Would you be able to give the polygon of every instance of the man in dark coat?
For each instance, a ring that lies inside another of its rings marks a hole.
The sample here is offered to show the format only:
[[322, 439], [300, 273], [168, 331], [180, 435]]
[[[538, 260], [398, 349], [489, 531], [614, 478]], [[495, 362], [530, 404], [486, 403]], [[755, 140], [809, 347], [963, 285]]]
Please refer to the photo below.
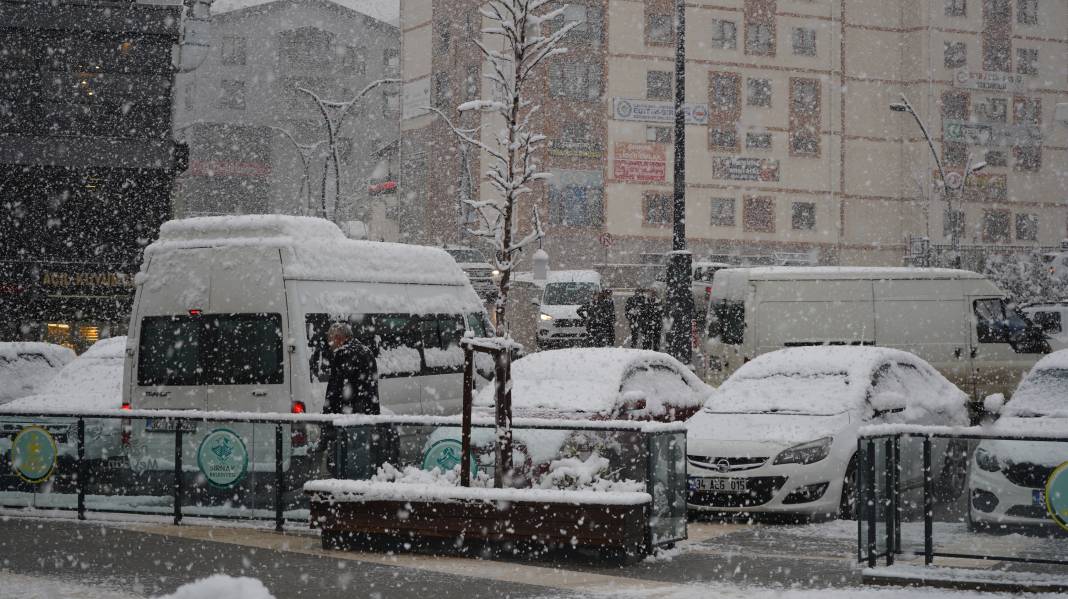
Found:
[[377, 364], [372, 350], [355, 338], [351, 326], [346, 323], [334, 323], [328, 332], [328, 342], [332, 351], [331, 362], [331, 371], [325, 396], [324, 413], [331, 414], [360, 414], [375, 415], [380, 414]]
[[659, 299], [656, 290], [649, 288], [640, 318], [642, 333], [642, 348], [659, 351], [663, 325], [663, 306]]
[[586, 328], [590, 347], [610, 347], [615, 345], [615, 309], [611, 291], [605, 290], [595, 295], [593, 299], [579, 308], [578, 313]]
[[624, 313], [627, 320], [630, 332], [630, 346], [636, 348], [641, 346], [642, 336], [642, 316], [647, 300], [644, 288], [638, 287], [630, 297], [626, 300]]

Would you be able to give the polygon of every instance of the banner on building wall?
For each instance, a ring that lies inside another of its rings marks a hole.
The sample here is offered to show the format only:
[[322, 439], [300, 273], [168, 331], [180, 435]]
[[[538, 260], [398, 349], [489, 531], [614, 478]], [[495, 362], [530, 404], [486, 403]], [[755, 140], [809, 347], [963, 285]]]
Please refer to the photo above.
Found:
[[944, 123], [944, 141], [991, 147], [1038, 146], [1042, 144], [1043, 136], [1041, 126], [1001, 123], [976, 123], [965, 121], [946, 119]]
[[[986, 174], [972, 173], [964, 183], [963, 194], [966, 199], [970, 201], [1004, 201], [1008, 200], [1007, 187], [1007, 176], [1003, 174]], [[932, 173], [932, 181], [939, 181], [940, 175], [936, 168]], [[947, 178], [952, 174], [957, 171], [948, 171]]]
[[664, 182], [666, 178], [666, 152], [664, 144], [646, 143], [616, 142], [614, 147], [613, 176], [616, 181], [639, 182]]
[[[675, 118], [674, 103], [669, 101], [655, 101], [640, 99], [620, 98], [613, 98], [613, 119], [618, 120], [659, 123], [674, 123]], [[709, 113], [708, 104], [683, 104], [686, 123], [690, 125], [707, 125], [709, 121]]]
[[552, 140], [548, 149], [548, 155], [559, 157], [572, 157], [597, 159], [603, 157], [603, 150], [600, 144], [584, 141]]
[[1015, 92], [1028, 91], [1023, 76], [1011, 73], [992, 71], [971, 71], [965, 68], [957, 70], [954, 74], [954, 85], [959, 88], [997, 92]]
[[779, 161], [774, 159], [739, 157], [713, 157], [711, 173], [712, 178], [742, 181], [776, 182], [780, 180], [780, 174]]

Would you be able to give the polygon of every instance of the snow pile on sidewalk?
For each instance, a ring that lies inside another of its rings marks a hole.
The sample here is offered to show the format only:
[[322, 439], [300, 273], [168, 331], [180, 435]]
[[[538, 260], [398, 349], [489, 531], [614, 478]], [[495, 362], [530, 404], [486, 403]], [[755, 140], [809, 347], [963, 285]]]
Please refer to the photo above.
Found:
[[593, 452], [586, 461], [574, 457], [551, 461], [548, 473], [540, 480], [538, 486], [543, 489], [568, 489], [603, 492], [640, 492], [645, 490], [645, 486], [641, 482], [629, 480], [615, 481], [605, 477], [609, 475], [609, 469], [610, 463], [608, 459], [600, 456], [597, 452]]
[[159, 599], [276, 599], [258, 579], [243, 577], [233, 577], [221, 574], [217, 574], [182, 586], [176, 590], [174, 594], [156, 598]]

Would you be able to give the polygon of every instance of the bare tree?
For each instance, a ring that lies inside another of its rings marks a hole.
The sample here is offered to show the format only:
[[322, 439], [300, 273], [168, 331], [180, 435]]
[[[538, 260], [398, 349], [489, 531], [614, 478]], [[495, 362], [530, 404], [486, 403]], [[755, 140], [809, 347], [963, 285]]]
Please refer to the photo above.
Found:
[[340, 164], [338, 146], [339, 134], [344, 123], [345, 118], [352, 107], [357, 104], [371, 91], [381, 85], [389, 83], [399, 83], [400, 79], [380, 79], [370, 83], [348, 101], [337, 101], [325, 100], [316, 93], [303, 87], [296, 87], [297, 91], [307, 94], [316, 104], [319, 109], [327, 131], [327, 141], [329, 153], [327, 164], [324, 164], [320, 209], [322, 218], [327, 218], [326, 193], [326, 182], [329, 163], [333, 163], [334, 171], [335, 195], [335, 214], [337, 209], [337, 203], [341, 198], [340, 189], [341, 185]]
[[564, 53], [566, 49], [558, 47], [559, 42], [576, 23], [570, 23], [547, 35], [541, 31], [546, 22], [562, 14], [563, 7], [543, 12], [544, 8], [556, 0], [489, 0], [480, 10], [480, 14], [491, 22], [482, 32], [487, 40], [474, 40], [490, 69], [486, 77], [496, 99], [468, 101], [457, 107], [457, 111], [486, 113], [500, 118], [504, 124], [491, 144], [482, 142], [469, 132], [455, 127], [441, 111], [435, 109], [462, 142], [476, 147], [490, 156], [490, 165], [485, 175], [498, 197], [491, 199], [470, 199], [466, 202], [479, 215], [480, 225], [469, 232], [490, 242], [494, 249], [494, 265], [500, 273], [495, 310], [495, 319], [499, 336], [507, 336], [506, 303], [514, 267], [523, 248], [541, 239], [544, 234], [536, 207], [532, 209], [532, 230], [523, 236], [519, 237], [518, 220], [521, 200], [530, 193], [532, 183], [549, 177], [549, 173], [539, 171], [534, 158], [546, 137], [531, 130], [531, 120], [539, 108], [524, 97], [525, 89], [535, 71], [547, 58]]

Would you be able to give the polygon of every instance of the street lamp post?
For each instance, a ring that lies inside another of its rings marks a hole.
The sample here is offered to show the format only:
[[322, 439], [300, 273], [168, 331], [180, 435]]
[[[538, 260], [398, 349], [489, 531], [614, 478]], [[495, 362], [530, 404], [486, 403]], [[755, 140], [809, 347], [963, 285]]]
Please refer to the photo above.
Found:
[[267, 127], [279, 133], [293, 145], [297, 152], [302, 164], [302, 172], [301, 185], [298, 191], [298, 196], [302, 196], [302, 213], [306, 215], [311, 212], [310, 185], [310, 172], [309, 174], [311, 156], [316, 147], [322, 143], [321, 141], [314, 144], [300, 144], [290, 132], [282, 128], [274, 126]]
[[673, 221], [672, 251], [669, 258], [666, 304], [670, 322], [667, 347], [669, 353], [684, 363], [689, 363], [692, 357], [691, 332], [693, 317], [693, 300], [691, 288], [692, 256], [687, 250], [685, 219], [686, 206], [685, 197], [685, 115], [684, 111], [685, 93], [685, 0], [675, 0], [675, 79], [674, 100], [675, 120], [674, 124]]

